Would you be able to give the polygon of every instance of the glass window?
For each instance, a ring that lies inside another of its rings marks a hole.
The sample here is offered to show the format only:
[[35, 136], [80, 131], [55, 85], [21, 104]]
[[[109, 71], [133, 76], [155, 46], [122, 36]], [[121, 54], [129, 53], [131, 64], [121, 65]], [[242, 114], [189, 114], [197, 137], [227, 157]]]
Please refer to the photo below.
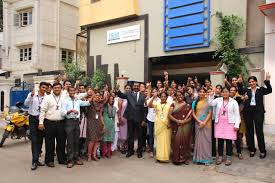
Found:
[[26, 11], [18, 12], [19, 13], [15, 14], [14, 19], [15, 22], [14, 23], [15, 26], [24, 27], [32, 24], [32, 10], [24, 10]]
[[23, 47], [25, 48], [20, 48], [20, 59], [18, 60], [23, 61], [27, 61], [30, 60], [28, 61], [32, 60], [32, 48], [30, 47]]
[[69, 61], [67, 62], [72, 63], [73, 59], [73, 51], [64, 49], [62, 49], [61, 54], [61, 61], [64, 62]]

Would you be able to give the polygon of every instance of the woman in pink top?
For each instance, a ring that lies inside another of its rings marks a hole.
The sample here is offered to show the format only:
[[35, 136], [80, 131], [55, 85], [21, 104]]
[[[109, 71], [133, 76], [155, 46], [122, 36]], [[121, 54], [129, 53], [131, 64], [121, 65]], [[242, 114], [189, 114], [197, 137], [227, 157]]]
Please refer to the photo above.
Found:
[[228, 166], [232, 164], [231, 157], [233, 153], [232, 141], [237, 139], [237, 131], [239, 128], [240, 122], [240, 118], [239, 107], [237, 101], [232, 98], [229, 97], [229, 89], [225, 87], [222, 90], [222, 97], [216, 99], [211, 101], [210, 104], [211, 105], [216, 108], [215, 109], [215, 138], [218, 139], [218, 152], [219, 156], [216, 161], [216, 164], [219, 165], [223, 162], [223, 158], [224, 142], [226, 142], [226, 154], [225, 165]]

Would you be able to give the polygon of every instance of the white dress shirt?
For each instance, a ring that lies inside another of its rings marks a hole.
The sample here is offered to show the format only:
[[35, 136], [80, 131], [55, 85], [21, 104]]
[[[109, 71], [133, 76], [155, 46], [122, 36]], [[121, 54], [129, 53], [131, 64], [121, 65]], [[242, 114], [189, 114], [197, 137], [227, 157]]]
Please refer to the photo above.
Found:
[[24, 100], [24, 105], [28, 107], [29, 107], [28, 113], [33, 116], [39, 116], [40, 110], [41, 105], [43, 100], [46, 95], [45, 93], [43, 96], [39, 96], [38, 92], [39, 91], [35, 92], [34, 96], [30, 96], [32, 95], [32, 92], [29, 93], [25, 101]]
[[[148, 107], [147, 121], [148, 120], [151, 122], [155, 122], [156, 112], [155, 108], [150, 108]], [[160, 98], [157, 98], [153, 101], [156, 102], [161, 102]], [[149, 103], [152, 99], [152, 96], [151, 98], [147, 100], [147, 106]]]
[[39, 118], [39, 124], [44, 124], [44, 120], [47, 119], [53, 121], [59, 121], [64, 119], [64, 117], [62, 115], [62, 101], [63, 99], [61, 94], [58, 96], [56, 96], [53, 92], [52, 94], [45, 96], [43, 101], [41, 104], [41, 110]]

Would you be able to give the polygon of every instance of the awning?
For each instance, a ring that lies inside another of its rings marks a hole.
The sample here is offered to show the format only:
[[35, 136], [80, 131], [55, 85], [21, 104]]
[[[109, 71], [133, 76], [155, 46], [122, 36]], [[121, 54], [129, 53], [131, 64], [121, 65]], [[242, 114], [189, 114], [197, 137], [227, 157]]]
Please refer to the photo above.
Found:
[[275, 14], [275, 3], [270, 3], [268, 4], [264, 4], [259, 6], [260, 11], [266, 16], [268, 16], [274, 14]]

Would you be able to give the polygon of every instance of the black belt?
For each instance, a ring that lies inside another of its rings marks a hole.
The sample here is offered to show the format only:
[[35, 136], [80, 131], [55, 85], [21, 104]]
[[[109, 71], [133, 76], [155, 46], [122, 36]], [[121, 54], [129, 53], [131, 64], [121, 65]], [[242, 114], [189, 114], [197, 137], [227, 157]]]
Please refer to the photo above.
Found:
[[63, 122], [65, 120], [52, 120], [46, 119], [47, 121], [59, 123]]

